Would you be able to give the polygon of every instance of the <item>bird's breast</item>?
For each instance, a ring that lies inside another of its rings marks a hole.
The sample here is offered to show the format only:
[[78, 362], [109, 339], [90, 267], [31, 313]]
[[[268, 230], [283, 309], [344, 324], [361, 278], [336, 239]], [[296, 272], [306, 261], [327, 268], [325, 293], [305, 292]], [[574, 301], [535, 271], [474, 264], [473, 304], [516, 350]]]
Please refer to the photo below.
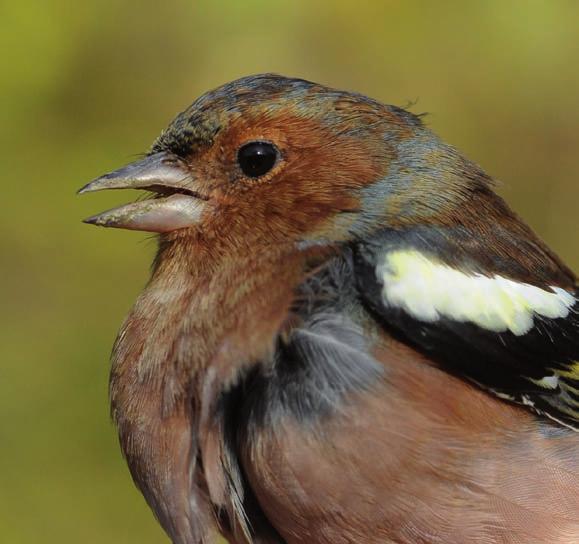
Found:
[[287, 316], [300, 269], [297, 262], [279, 255], [263, 255], [261, 261], [253, 255], [234, 255], [227, 261], [207, 263], [200, 254], [198, 266], [188, 261], [189, 253], [179, 246], [171, 246], [160, 258], [150, 283], [138, 299], [122, 327], [114, 347], [110, 384], [112, 413], [119, 432], [121, 445], [133, 477], [167, 532], [180, 544], [196, 542], [209, 531], [212, 522], [211, 505], [207, 497], [207, 488], [216, 496], [223, 496], [226, 470], [219, 455], [203, 460], [204, 471], [199, 468], [203, 450], [214, 444], [218, 451], [222, 445], [219, 423], [212, 419], [221, 394], [254, 362], [271, 358], [277, 336]]
[[[354, 337], [355, 326], [337, 328], [341, 318], [334, 316], [334, 321], [321, 318], [307, 342], [320, 342], [324, 347], [303, 346], [278, 355], [275, 373], [254, 382], [251, 394], [245, 396], [239, 430], [240, 458], [252, 489], [270, 522], [288, 543], [308, 542], [319, 544], [363, 542], [372, 543], [394, 542], [407, 544], [445, 542], [451, 544], [468, 542], [553, 544], [574, 542], [579, 531], [579, 462], [575, 454], [579, 445], [576, 433], [543, 424], [525, 410], [505, 404], [461, 380], [438, 369], [409, 348], [387, 337]], [[335, 352], [324, 345], [329, 342], [337, 347]], [[330, 342], [328, 328], [336, 333]], [[326, 367], [325, 378], [319, 367]]]

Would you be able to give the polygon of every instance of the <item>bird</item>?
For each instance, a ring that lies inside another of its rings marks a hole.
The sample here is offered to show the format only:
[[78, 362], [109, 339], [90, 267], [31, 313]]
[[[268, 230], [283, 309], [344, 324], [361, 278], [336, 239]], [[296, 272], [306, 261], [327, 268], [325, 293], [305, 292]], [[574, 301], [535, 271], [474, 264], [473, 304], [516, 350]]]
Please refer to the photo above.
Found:
[[567, 544], [579, 542], [579, 296], [576, 276], [497, 194], [492, 177], [429, 129], [423, 116], [367, 97], [297, 78], [263, 74], [241, 78], [202, 95], [172, 121], [141, 159], [87, 183], [79, 193], [128, 188], [147, 191], [148, 197], [85, 219], [89, 224], [157, 233], [158, 245], [150, 279], [123, 324], [114, 345], [110, 381], [111, 410], [131, 476], [173, 544], [206, 544], [222, 536], [233, 544], [339, 544], [362, 543], [431, 544]]

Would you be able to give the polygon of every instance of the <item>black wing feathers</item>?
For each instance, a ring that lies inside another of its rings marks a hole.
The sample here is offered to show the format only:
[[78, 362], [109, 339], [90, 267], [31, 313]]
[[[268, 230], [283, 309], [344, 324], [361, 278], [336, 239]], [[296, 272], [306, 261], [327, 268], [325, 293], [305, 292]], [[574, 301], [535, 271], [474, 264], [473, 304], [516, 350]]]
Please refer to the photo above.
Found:
[[[362, 300], [385, 329], [427, 355], [442, 367], [471, 380], [502, 397], [528, 406], [540, 413], [579, 430], [579, 306], [576, 302], [566, 317], [550, 319], [535, 315], [533, 326], [526, 334], [516, 335], [509, 331], [496, 332], [482, 328], [473, 323], [458, 321], [442, 316], [434, 322], [421, 321], [401, 308], [387, 304], [382, 297], [383, 282], [375, 270], [385, 252], [395, 248], [439, 249], [446, 237], [437, 236], [436, 241], [425, 229], [408, 238], [386, 231], [374, 240], [358, 245], [355, 260], [357, 285]], [[455, 252], [452, 258], [454, 266], [459, 266], [461, 256]], [[464, 263], [465, 268], [472, 270], [474, 264], [472, 260]], [[575, 285], [571, 294], [578, 300], [579, 291]], [[559, 280], [568, 273], [562, 270]]]

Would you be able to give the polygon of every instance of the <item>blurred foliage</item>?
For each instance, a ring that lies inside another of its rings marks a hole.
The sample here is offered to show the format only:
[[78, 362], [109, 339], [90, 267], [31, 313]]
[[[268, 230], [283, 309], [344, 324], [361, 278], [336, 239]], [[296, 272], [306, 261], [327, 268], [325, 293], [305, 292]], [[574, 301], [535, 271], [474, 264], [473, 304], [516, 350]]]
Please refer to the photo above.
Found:
[[0, 5], [1, 86], [2, 90], [0, 144], [4, 206], [0, 215], [2, 272], [0, 436], [0, 540], [14, 544], [65, 542], [158, 543], [167, 541], [129, 479], [108, 415], [107, 384], [109, 350], [118, 326], [146, 279], [154, 244], [150, 237], [135, 233], [97, 229], [79, 223], [82, 217], [130, 199], [135, 195], [100, 194], [78, 200], [73, 192], [92, 177], [123, 164], [148, 147], [162, 127], [197, 95], [224, 82], [251, 73], [274, 71], [362, 92], [384, 101], [431, 113], [428, 124], [503, 182], [500, 189], [510, 202], [576, 271], [579, 267], [578, 229], [579, 69], [579, 3], [570, 1], [403, 2], [383, 1], [265, 1], [105, 0], [81, 2], [21, 0]]

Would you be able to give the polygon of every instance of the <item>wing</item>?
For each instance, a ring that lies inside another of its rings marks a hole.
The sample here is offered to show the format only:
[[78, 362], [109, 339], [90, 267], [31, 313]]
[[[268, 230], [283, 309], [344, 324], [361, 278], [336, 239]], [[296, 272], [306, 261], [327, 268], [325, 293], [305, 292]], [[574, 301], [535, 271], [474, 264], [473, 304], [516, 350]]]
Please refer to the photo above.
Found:
[[[579, 292], [573, 276], [539, 241], [533, 241], [534, 246], [511, 245], [509, 254], [506, 234], [497, 226], [491, 246], [477, 247], [474, 234], [462, 229], [417, 228], [406, 233], [385, 230], [371, 240], [360, 244], [356, 251], [355, 265], [358, 289], [364, 302], [385, 328], [427, 355], [442, 367], [469, 379], [503, 398], [528, 406], [537, 412], [579, 431]], [[523, 258], [532, 250], [535, 261], [545, 264], [529, 268], [522, 267]]]

